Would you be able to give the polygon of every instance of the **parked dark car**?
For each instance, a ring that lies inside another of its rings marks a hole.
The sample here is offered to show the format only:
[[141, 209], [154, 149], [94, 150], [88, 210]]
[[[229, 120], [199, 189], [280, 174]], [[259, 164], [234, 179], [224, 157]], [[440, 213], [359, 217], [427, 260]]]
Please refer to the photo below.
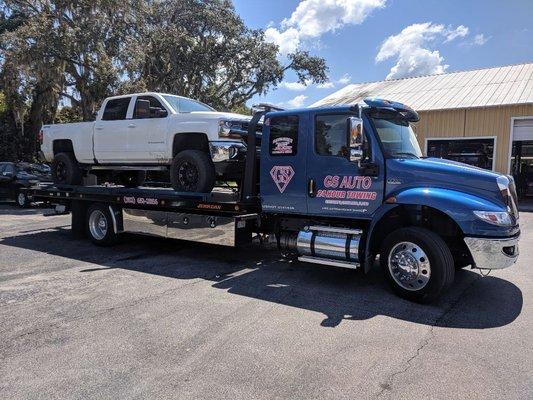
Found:
[[5, 162], [0, 162], [0, 198], [6, 198], [15, 200], [20, 207], [26, 207], [31, 203], [26, 195], [19, 189], [30, 187], [38, 184], [41, 182], [51, 182], [50, 168], [44, 164], [19, 163]]

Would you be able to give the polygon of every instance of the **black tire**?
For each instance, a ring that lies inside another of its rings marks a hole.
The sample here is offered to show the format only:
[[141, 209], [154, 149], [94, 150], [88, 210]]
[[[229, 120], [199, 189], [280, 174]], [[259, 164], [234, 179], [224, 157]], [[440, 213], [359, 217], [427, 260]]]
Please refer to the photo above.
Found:
[[21, 208], [25, 208], [29, 207], [30, 203], [30, 202], [27, 196], [24, 192], [18, 191], [15, 194], [15, 201], [17, 205]]
[[215, 181], [215, 170], [212, 161], [208, 155], [204, 152], [196, 150], [186, 150], [177, 154], [173, 159], [170, 170], [170, 176], [172, 187], [179, 192], [187, 192], [210, 193], [214, 187]]
[[109, 208], [102, 204], [93, 204], [87, 211], [86, 223], [87, 235], [93, 243], [99, 246], [110, 246], [116, 243], [118, 239], [118, 235], [115, 233], [113, 221]]
[[[383, 242], [380, 255], [380, 263], [392, 288], [399, 296], [409, 300], [421, 303], [429, 303], [435, 300], [445, 292], [453, 283], [455, 271], [453, 257], [447, 245], [442, 238], [430, 230], [418, 227], [408, 227], [399, 229], [389, 234]], [[402, 262], [414, 266], [413, 275], [406, 280], [402, 281], [402, 274], [405, 270], [397, 268], [398, 273], [393, 273], [396, 267]], [[391, 264], [389, 268], [389, 258], [391, 258]], [[412, 246], [404, 244], [409, 242]], [[398, 257], [394, 263], [395, 255]]]
[[122, 185], [127, 188], [135, 188], [143, 185], [146, 179], [146, 171], [130, 171], [128, 172], [123, 172], [119, 173], [117, 181], [118, 184]]
[[74, 156], [72, 153], [58, 153], [54, 158], [52, 165], [52, 176], [54, 184], [73, 185], [80, 185], [82, 182], [82, 173]]

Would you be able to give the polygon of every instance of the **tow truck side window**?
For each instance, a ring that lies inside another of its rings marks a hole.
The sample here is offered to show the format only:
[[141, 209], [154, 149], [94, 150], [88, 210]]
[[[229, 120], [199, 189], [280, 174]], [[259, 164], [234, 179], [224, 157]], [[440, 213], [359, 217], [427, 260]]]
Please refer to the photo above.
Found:
[[269, 152], [271, 156], [295, 156], [297, 153], [299, 122], [299, 116], [281, 116], [277, 117], [271, 118], [270, 123]]
[[121, 120], [126, 119], [128, 109], [131, 97], [127, 97], [125, 98], [121, 98], [109, 100], [106, 105], [102, 118], [102, 120]]
[[348, 116], [345, 114], [330, 115], [317, 115], [315, 123], [315, 147], [317, 155], [332, 156], [338, 156], [347, 157], [349, 153], [347, 129], [347, 120]]

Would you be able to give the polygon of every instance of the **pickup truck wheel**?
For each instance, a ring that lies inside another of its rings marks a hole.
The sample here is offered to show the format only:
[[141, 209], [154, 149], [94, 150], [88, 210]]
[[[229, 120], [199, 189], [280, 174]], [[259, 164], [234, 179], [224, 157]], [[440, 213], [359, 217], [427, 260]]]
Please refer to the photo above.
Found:
[[118, 183], [123, 186], [127, 188], [133, 188], [137, 187], [142, 186], [146, 179], [146, 171], [133, 171], [131, 172], [123, 172], [119, 174], [118, 179]]
[[87, 232], [89, 237], [94, 244], [101, 246], [110, 246], [116, 243], [118, 236], [115, 232], [112, 218], [109, 209], [100, 204], [94, 204], [87, 210]]
[[418, 227], [399, 228], [386, 237], [383, 243], [380, 255], [380, 263], [394, 291], [401, 297], [420, 303], [428, 303], [437, 299], [453, 283], [455, 270], [453, 257], [447, 245], [441, 237], [429, 230]]
[[52, 174], [53, 182], [57, 184], [72, 185], [78, 185], [82, 183], [82, 173], [73, 154], [69, 153], [58, 153], [54, 158], [52, 165]]
[[172, 186], [177, 192], [189, 192], [208, 193], [212, 191], [215, 183], [215, 170], [212, 162], [208, 155], [204, 152], [196, 150], [186, 150], [177, 154], [174, 158], [171, 165], [170, 175]]
[[26, 208], [28, 207], [30, 203], [25, 193], [18, 191], [16, 194], [16, 198], [15, 198], [17, 205], [21, 208]]

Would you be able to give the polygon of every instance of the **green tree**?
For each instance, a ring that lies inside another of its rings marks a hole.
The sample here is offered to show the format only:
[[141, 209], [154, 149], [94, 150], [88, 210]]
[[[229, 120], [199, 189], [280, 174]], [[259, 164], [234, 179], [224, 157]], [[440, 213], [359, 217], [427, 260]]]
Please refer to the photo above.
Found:
[[220, 109], [235, 109], [257, 94], [263, 94], [279, 84], [288, 70], [294, 70], [301, 82], [310, 81], [320, 83], [325, 81], [327, 69], [323, 59], [311, 56], [306, 51], [289, 55], [285, 64], [279, 62], [277, 46], [265, 41], [263, 30], [249, 30], [237, 14], [230, 0], [166, 0], [145, 2], [143, 6], [135, 9], [135, 15], [138, 22], [134, 35], [128, 38], [126, 63], [129, 79], [122, 90], [145, 89], [174, 93], [197, 99]]

